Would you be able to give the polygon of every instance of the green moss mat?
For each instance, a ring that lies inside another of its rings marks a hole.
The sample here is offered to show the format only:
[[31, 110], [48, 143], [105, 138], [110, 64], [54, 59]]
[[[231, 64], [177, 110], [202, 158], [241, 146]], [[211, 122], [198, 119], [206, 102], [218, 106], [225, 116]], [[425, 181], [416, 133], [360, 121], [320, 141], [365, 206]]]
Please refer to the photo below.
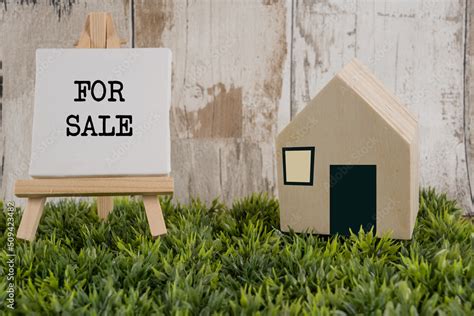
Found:
[[[229, 209], [215, 201], [210, 207], [198, 202], [187, 205], [173, 205], [168, 199], [162, 202], [169, 233], [165, 238], [150, 239], [142, 203], [131, 199], [119, 199], [107, 223], [100, 222], [96, 214], [96, 205], [68, 200], [47, 205], [35, 243], [16, 242], [16, 313], [137, 315], [164, 314], [249, 314], [257, 312], [264, 314], [343, 314], [406, 315], [441, 313], [474, 315], [474, 275], [473, 254], [474, 226], [462, 217], [454, 202], [428, 189], [420, 196], [420, 212], [412, 241], [398, 241], [387, 238], [375, 239], [371, 233], [361, 232], [348, 238], [315, 236], [306, 234], [284, 234], [279, 231], [278, 202], [263, 196], [253, 196], [237, 202]], [[7, 268], [6, 233], [0, 239], [0, 311], [6, 311]], [[6, 215], [0, 214], [0, 232], [6, 232]]]

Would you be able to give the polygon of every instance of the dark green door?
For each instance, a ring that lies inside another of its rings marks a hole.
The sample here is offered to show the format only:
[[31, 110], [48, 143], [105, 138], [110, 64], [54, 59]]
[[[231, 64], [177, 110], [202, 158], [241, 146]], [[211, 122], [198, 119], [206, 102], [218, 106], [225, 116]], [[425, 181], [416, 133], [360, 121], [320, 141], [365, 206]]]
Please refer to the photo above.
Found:
[[376, 165], [330, 165], [330, 233], [334, 234], [349, 235], [349, 228], [355, 233], [359, 232], [361, 225], [365, 231], [369, 231], [373, 226], [375, 234], [376, 224]]

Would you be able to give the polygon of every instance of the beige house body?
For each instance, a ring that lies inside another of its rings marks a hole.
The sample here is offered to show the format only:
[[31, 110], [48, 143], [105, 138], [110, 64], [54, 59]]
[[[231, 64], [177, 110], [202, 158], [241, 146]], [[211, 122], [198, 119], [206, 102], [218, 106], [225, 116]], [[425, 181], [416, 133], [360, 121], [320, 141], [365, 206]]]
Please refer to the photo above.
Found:
[[283, 231], [293, 230], [297, 232], [307, 231], [320, 234], [348, 234], [350, 230], [357, 232], [361, 227], [367, 230], [374, 229], [378, 237], [388, 233], [395, 239], [411, 239], [418, 209], [419, 182], [418, 167], [418, 127], [416, 119], [407, 110], [360, 62], [354, 60], [339, 72], [278, 135], [276, 144], [281, 227]]

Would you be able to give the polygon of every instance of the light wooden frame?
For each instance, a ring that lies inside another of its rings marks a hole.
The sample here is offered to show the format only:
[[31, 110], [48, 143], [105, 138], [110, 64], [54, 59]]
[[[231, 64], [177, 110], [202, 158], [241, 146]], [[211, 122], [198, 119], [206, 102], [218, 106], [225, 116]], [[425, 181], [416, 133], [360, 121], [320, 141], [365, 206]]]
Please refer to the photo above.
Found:
[[[14, 193], [17, 197], [28, 198], [27, 204], [23, 214], [17, 234], [17, 238], [30, 241], [34, 240], [47, 196], [48, 197], [89, 196], [97, 196], [97, 204], [98, 216], [105, 220], [113, 208], [113, 195], [142, 195], [151, 235], [155, 237], [166, 234], [167, 230], [159, 201], [157, 195], [172, 195], [174, 190], [173, 178], [169, 176], [121, 176], [119, 177], [87, 177], [41, 178], [16, 181]], [[75, 48], [120, 48], [122, 42], [117, 35], [111, 14], [104, 12], [92, 12], [87, 17], [84, 29], [77, 43]]]

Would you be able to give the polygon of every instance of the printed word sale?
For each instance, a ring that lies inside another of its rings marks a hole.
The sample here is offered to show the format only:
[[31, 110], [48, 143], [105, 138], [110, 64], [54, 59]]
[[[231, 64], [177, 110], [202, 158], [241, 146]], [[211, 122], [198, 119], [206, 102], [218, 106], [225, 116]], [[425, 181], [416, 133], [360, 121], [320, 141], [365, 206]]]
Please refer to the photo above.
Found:
[[[79, 114], [71, 114], [66, 117], [67, 130], [65, 131], [67, 136], [133, 136], [132, 115], [115, 115], [112, 119], [112, 116], [107, 114], [99, 115], [94, 119], [90, 114], [83, 120]], [[107, 81], [107, 84], [100, 80], [91, 81], [83, 80], [77, 80], [73, 82], [77, 87], [77, 97], [73, 99], [75, 103], [88, 101], [90, 96], [96, 102], [124, 102], [123, 92], [123, 83], [115, 80]]]

